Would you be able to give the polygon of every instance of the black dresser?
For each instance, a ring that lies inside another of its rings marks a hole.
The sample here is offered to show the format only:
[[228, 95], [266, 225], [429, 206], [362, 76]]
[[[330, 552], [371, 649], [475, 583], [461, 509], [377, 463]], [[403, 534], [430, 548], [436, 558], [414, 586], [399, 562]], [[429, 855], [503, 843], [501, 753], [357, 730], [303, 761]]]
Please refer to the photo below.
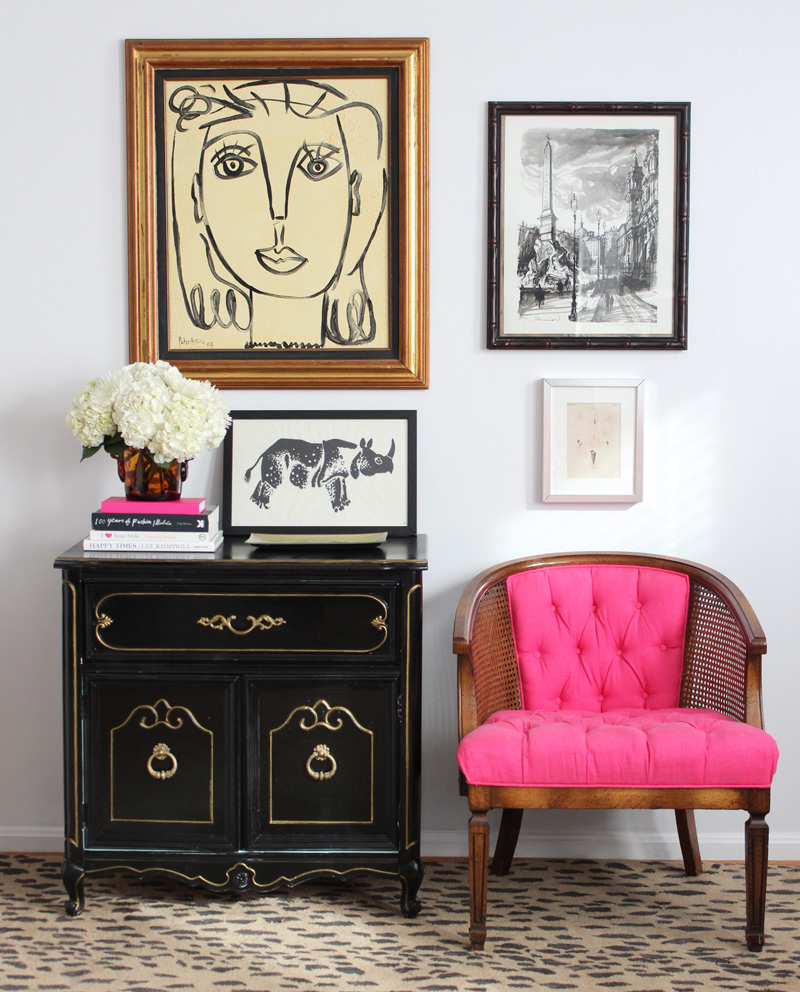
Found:
[[66, 847], [63, 874], [69, 915], [81, 912], [85, 877], [112, 872], [170, 876], [217, 891], [277, 888], [323, 877], [348, 878], [365, 872], [400, 881], [402, 913], [416, 916], [423, 870], [420, 860], [420, 711], [422, 572], [427, 566], [424, 535], [366, 547], [258, 548], [230, 539], [216, 554], [84, 553], [79, 544], [55, 560], [63, 575], [63, 651]]

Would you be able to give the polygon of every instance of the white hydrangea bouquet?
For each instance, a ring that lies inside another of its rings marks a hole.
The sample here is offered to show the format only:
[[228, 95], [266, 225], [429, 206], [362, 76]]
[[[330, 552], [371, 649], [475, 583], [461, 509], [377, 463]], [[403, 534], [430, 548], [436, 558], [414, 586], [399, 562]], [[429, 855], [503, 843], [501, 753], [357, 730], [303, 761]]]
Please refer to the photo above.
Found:
[[126, 448], [145, 449], [159, 466], [165, 466], [175, 461], [184, 462], [218, 446], [224, 438], [231, 421], [229, 410], [218, 390], [208, 382], [185, 379], [177, 368], [164, 361], [152, 363], [133, 363], [103, 378], [93, 378], [75, 396], [66, 418], [67, 425], [83, 445], [82, 460], [93, 455], [102, 448], [115, 458], [121, 458]]

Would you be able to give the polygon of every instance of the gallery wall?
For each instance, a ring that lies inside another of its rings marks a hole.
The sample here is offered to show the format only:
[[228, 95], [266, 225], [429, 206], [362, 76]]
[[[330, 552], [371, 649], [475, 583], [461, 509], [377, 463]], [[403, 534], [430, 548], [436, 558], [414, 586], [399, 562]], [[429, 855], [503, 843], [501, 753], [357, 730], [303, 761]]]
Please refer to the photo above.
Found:
[[[3, 183], [2, 314], [6, 349], [2, 365], [2, 692], [0, 696], [0, 850], [59, 850], [61, 845], [60, 575], [51, 567], [55, 556], [85, 535], [91, 510], [118, 487], [113, 463], [103, 455], [79, 465], [79, 447], [63, 423], [72, 394], [89, 378], [127, 363], [124, 38], [423, 36], [431, 38], [430, 179], [430, 389], [423, 391], [234, 391], [228, 397], [237, 409], [416, 409], [419, 421], [418, 528], [430, 536], [430, 566], [425, 585], [423, 728], [423, 855], [465, 853], [467, 810], [457, 792], [455, 670], [450, 641], [456, 600], [467, 580], [489, 564], [528, 554], [562, 550], [636, 550], [697, 559], [729, 575], [745, 591], [767, 631], [768, 649], [764, 672], [766, 722], [782, 748], [770, 819], [774, 857], [800, 858], [800, 741], [796, 718], [800, 676], [797, 660], [798, 454], [797, 162], [798, 6], [789, 0], [767, 0], [754, 18], [751, 4], [704, 5], [692, 0], [577, 2], [559, 6], [532, 0], [405, 2], [399, 5], [307, 0], [276, 6], [245, 0], [206, 0], [110, 4], [102, 0], [34, 1], [4, 15]], [[485, 348], [487, 101], [692, 101], [688, 351], [682, 352], [489, 351]], [[646, 381], [644, 499], [636, 505], [549, 505], [540, 500], [542, 378], [642, 378]], [[520, 851], [540, 855], [679, 857], [672, 816], [654, 812], [528, 814]], [[700, 842], [708, 858], [742, 857], [742, 813], [699, 814]], [[221, 450], [192, 462], [186, 492], [221, 499]]]

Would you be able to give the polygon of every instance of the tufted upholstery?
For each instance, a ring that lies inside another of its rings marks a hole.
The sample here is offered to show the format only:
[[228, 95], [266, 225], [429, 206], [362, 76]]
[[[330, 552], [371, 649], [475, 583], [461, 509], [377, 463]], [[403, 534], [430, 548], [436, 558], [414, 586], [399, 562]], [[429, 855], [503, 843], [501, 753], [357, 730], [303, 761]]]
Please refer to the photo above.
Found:
[[493, 786], [643, 788], [769, 787], [778, 761], [776, 743], [765, 732], [708, 709], [678, 709], [690, 588], [688, 576], [664, 569], [623, 565], [568, 565], [512, 574], [505, 580], [519, 674], [521, 709], [498, 711], [461, 740], [456, 756], [468, 783]]
[[475, 948], [485, 944], [490, 832], [489, 809], [504, 809], [492, 862], [493, 875], [510, 871], [524, 809], [674, 809], [681, 851], [688, 876], [702, 872], [694, 809], [745, 809], [746, 940], [752, 951], [763, 947], [769, 833], [766, 821], [778, 755], [776, 743], [763, 729], [760, 667], [767, 643], [757, 618], [740, 590], [722, 574], [697, 563], [645, 554], [588, 552], [533, 556], [495, 565], [473, 578], [459, 598], [452, 644], [458, 659], [459, 762], [462, 790], [469, 802], [470, 941]]
[[648, 567], [570, 565], [513, 574], [506, 581], [519, 673], [523, 709], [563, 709], [604, 711], [624, 707], [652, 709], [678, 706], [689, 594], [688, 576], [679, 573]]
[[460, 767], [471, 784], [523, 787], [682, 788], [769, 788], [779, 756], [775, 742], [767, 733], [710, 710], [672, 708], [659, 710], [620, 709], [597, 712], [567, 710], [551, 711], [499, 711], [461, 740], [457, 754]]

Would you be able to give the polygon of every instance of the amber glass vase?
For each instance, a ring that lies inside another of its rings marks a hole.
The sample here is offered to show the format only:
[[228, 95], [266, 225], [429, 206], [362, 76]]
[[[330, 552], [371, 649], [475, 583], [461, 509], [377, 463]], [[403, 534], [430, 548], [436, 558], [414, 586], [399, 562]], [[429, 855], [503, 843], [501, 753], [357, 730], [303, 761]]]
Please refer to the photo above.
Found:
[[113, 455], [117, 462], [119, 478], [125, 484], [126, 498], [133, 501], [164, 501], [180, 499], [182, 483], [187, 478], [188, 462], [174, 460], [166, 466], [159, 466], [146, 449], [127, 447], [121, 457]]

